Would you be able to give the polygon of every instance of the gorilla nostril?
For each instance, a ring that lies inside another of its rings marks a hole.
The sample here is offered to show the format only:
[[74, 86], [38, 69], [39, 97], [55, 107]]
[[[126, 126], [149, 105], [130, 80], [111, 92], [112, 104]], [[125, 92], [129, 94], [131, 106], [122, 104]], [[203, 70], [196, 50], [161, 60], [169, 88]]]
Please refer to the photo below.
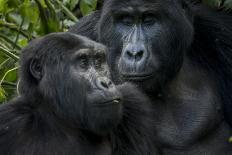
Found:
[[114, 85], [111, 80], [106, 77], [99, 77], [98, 79], [97, 77], [96, 85], [98, 88], [103, 90], [110, 89], [114, 87]]
[[141, 49], [140, 51], [136, 53], [135, 58], [136, 56], [136, 60], [139, 59], [139, 60], [143, 57], [143, 53], [144, 53]]
[[108, 85], [109, 88], [112, 88], [114, 86], [112, 82], [112, 81], [109, 80]]
[[113, 84], [110, 80], [108, 83], [109, 86]]
[[144, 52], [143, 50], [133, 51], [127, 50], [126, 52], [127, 58], [136, 60], [137, 61], [141, 60], [143, 56]]
[[138, 52], [137, 55], [141, 57], [142, 57], [144, 52], [142, 50]]
[[127, 54], [129, 58], [133, 57], [133, 52], [129, 51], [126, 51], [126, 55]]
[[106, 88], [107, 90], [109, 87], [109, 86], [105, 81], [101, 81], [100, 83], [102, 87]]

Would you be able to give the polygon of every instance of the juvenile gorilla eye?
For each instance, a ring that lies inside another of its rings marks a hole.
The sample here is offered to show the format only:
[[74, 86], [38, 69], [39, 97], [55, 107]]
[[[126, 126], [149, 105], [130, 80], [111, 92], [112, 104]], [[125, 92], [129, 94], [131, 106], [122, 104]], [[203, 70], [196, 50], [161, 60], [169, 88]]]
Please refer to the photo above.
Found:
[[95, 66], [96, 68], [100, 68], [102, 64], [102, 62], [101, 58], [96, 58], [95, 61]]
[[87, 56], [81, 56], [79, 60], [80, 64], [79, 62], [80, 67], [84, 69], [88, 68], [88, 61]]
[[105, 56], [100, 54], [101, 55], [96, 56], [94, 63], [96, 68], [101, 68], [103, 63], [104, 61], [105, 63]]
[[155, 23], [156, 21], [156, 17], [152, 14], [147, 14], [143, 16], [143, 23], [146, 24], [151, 25]]

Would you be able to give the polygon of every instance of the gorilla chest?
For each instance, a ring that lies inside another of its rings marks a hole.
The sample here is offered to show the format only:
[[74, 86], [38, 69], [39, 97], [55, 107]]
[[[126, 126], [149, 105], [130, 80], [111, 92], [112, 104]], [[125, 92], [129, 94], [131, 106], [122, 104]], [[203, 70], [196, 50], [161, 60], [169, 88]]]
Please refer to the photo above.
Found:
[[211, 131], [215, 129], [220, 122], [221, 118], [220, 109], [221, 107], [220, 100], [217, 94], [216, 87], [213, 80], [205, 72], [198, 70], [189, 72], [189, 69], [183, 68], [178, 75], [168, 87], [161, 100], [157, 100], [154, 104], [154, 112], [156, 123], [156, 129], [158, 140], [162, 144], [169, 147], [181, 148], [195, 144], [196, 142]]

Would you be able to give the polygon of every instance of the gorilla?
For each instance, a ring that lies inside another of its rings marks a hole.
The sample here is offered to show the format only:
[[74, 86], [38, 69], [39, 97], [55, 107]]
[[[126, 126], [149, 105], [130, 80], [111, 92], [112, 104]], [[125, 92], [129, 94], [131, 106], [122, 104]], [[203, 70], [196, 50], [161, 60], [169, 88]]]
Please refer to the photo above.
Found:
[[105, 0], [101, 9], [83, 18], [74, 26], [68, 31], [78, 34], [86, 36], [98, 42], [105, 44], [109, 49], [107, 53], [107, 61], [110, 67], [110, 71], [113, 81], [117, 84], [121, 83], [125, 81], [129, 81], [137, 85], [142, 91], [146, 93], [152, 102], [153, 124], [155, 129], [153, 130], [155, 143], [154, 144], [159, 150], [159, 154], [166, 155], [216, 155], [221, 154], [225, 155], [232, 154], [232, 143], [229, 143], [229, 138], [232, 134], [230, 124], [232, 124], [232, 98], [231, 94], [232, 90], [232, 17], [222, 12], [218, 12], [205, 7], [195, 1], [185, 0]]
[[20, 82], [20, 96], [9, 102], [0, 106], [0, 151], [2, 155], [127, 155], [149, 155], [150, 147], [153, 145], [151, 141], [151, 121], [149, 100], [131, 84], [127, 83], [117, 86], [112, 83], [109, 76], [109, 70], [106, 61], [106, 47], [84, 37], [65, 32], [67, 33], [57, 33], [51, 34], [33, 41], [22, 51], [21, 61]]

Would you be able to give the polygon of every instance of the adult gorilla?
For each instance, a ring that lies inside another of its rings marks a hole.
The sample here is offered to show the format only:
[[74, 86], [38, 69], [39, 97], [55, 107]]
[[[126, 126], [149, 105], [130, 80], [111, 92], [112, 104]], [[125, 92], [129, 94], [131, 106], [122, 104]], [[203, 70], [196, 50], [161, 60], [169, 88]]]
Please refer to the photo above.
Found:
[[5, 155], [127, 155], [148, 155], [150, 151], [149, 146], [152, 146], [150, 140], [150, 121], [149, 102], [134, 86], [127, 84], [116, 86], [110, 81], [108, 67], [105, 60], [105, 47], [87, 39], [70, 33], [56, 33], [33, 41], [28, 47], [23, 50], [21, 61], [21, 95], [9, 103], [0, 106], [0, 154]]
[[140, 86], [143, 91], [147, 93], [153, 102], [155, 132], [157, 136], [153, 138], [157, 141], [157, 145], [160, 149], [162, 154], [205, 155], [232, 154], [232, 145], [227, 141], [231, 134], [231, 129], [228, 124], [231, 120], [232, 112], [232, 98], [231, 98], [232, 86], [232, 17], [218, 12], [213, 11], [196, 3], [190, 3], [184, 0], [105, 0], [102, 9], [80, 20], [70, 31], [71, 32], [87, 36], [106, 45], [110, 48], [107, 58], [110, 66], [114, 82], [119, 83], [123, 81], [131, 81]]

